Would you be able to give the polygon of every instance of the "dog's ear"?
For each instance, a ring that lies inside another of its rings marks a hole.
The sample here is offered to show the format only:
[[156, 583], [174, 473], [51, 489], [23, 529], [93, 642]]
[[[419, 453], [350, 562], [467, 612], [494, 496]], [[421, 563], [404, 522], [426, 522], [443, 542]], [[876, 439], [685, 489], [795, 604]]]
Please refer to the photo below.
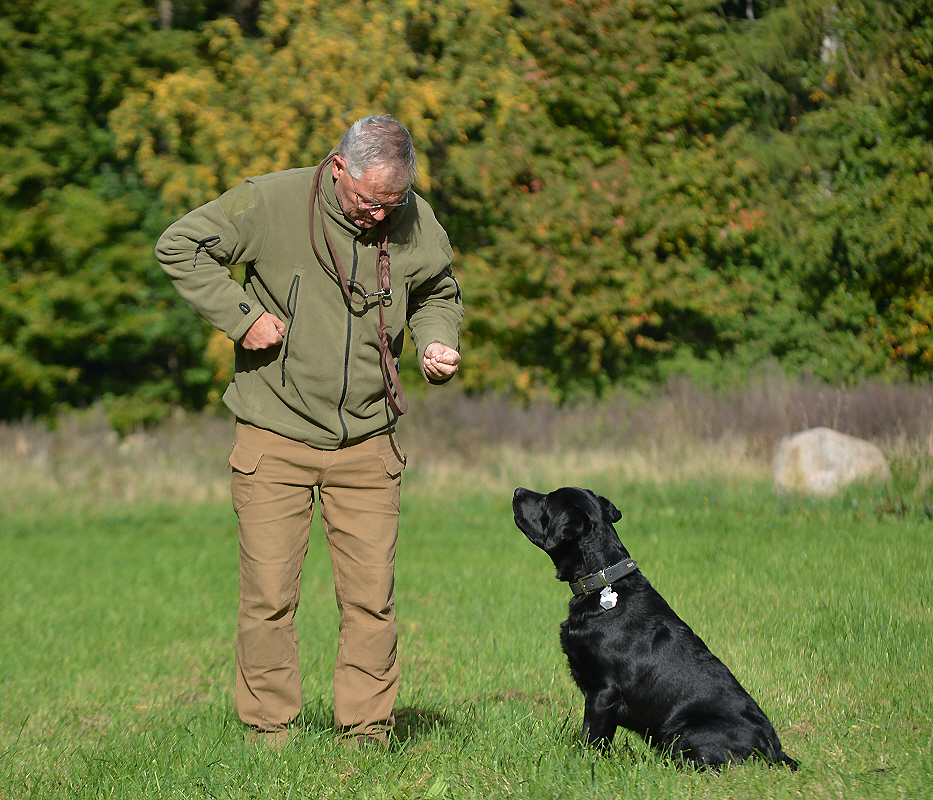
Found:
[[545, 549], [549, 550], [554, 548], [562, 542], [573, 540], [589, 532], [593, 526], [590, 519], [583, 509], [573, 506], [569, 506], [549, 520], [546, 530]]
[[622, 519], [622, 514], [618, 509], [611, 501], [604, 497], [598, 495], [598, 498], [602, 512], [603, 518], [606, 522], [613, 523], [617, 522]]

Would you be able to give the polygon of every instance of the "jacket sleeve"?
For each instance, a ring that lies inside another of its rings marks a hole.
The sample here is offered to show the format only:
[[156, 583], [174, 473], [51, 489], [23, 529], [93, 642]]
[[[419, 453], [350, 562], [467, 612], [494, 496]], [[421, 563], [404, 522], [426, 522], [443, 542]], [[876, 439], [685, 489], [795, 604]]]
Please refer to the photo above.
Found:
[[[438, 243], [437, 262], [438, 268], [432, 277], [410, 288], [408, 299], [408, 321], [419, 364], [421, 366], [424, 349], [433, 342], [438, 342], [459, 351], [463, 311], [463, 301], [460, 287], [451, 268], [453, 253], [445, 232], [441, 229]], [[432, 383], [442, 383], [447, 381], [435, 381], [424, 376]]]
[[229, 265], [255, 259], [261, 251], [263, 234], [261, 194], [245, 181], [218, 198], [190, 212], [170, 226], [159, 239], [155, 249], [157, 259], [181, 296], [193, 310], [215, 327], [225, 332], [232, 341], [239, 341], [264, 311], [231, 275]]

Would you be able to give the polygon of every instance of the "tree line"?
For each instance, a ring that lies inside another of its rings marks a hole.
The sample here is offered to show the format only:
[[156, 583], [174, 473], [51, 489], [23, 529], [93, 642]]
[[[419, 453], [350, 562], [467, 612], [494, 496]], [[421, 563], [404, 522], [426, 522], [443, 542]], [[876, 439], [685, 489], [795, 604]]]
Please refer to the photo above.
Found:
[[230, 344], [186, 309], [155, 263], [151, 247], [167, 223], [249, 176], [319, 162], [353, 120], [368, 113], [392, 113], [411, 129], [421, 164], [420, 186], [450, 234], [467, 309], [461, 382], [470, 392], [492, 389], [562, 400], [663, 381], [677, 373], [714, 386], [744, 380], [765, 361], [834, 382], [926, 379], [933, 359], [933, 0], [313, 0], [0, 0], [0, 418], [16, 418], [101, 400], [122, 427], [157, 418], [176, 403], [195, 408], [216, 404], [230, 373]]

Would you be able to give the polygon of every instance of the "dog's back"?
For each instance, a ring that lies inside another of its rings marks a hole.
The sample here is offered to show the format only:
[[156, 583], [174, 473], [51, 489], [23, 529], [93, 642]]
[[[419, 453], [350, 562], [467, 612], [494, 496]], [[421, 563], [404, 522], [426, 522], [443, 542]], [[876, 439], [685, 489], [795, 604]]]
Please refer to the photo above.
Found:
[[715, 766], [757, 757], [797, 767], [795, 762], [784, 755], [779, 739], [767, 716], [729, 670], [678, 615], [640, 573], [626, 579], [626, 592], [618, 592], [617, 606], [607, 610], [600, 607], [596, 596], [571, 600], [569, 617], [561, 626], [561, 642], [573, 676], [585, 696], [598, 695], [615, 698], [614, 707], [615, 724], [637, 732], [663, 750], [701, 766]]

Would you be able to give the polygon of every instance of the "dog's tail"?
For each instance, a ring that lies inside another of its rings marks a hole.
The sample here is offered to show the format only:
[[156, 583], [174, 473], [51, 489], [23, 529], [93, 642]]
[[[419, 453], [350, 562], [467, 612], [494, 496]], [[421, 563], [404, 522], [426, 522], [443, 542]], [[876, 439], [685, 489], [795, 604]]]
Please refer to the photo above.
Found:
[[797, 761], [789, 756], [785, 753], [782, 753], [780, 761], [778, 763], [785, 765], [793, 771], [798, 771], [799, 765]]

